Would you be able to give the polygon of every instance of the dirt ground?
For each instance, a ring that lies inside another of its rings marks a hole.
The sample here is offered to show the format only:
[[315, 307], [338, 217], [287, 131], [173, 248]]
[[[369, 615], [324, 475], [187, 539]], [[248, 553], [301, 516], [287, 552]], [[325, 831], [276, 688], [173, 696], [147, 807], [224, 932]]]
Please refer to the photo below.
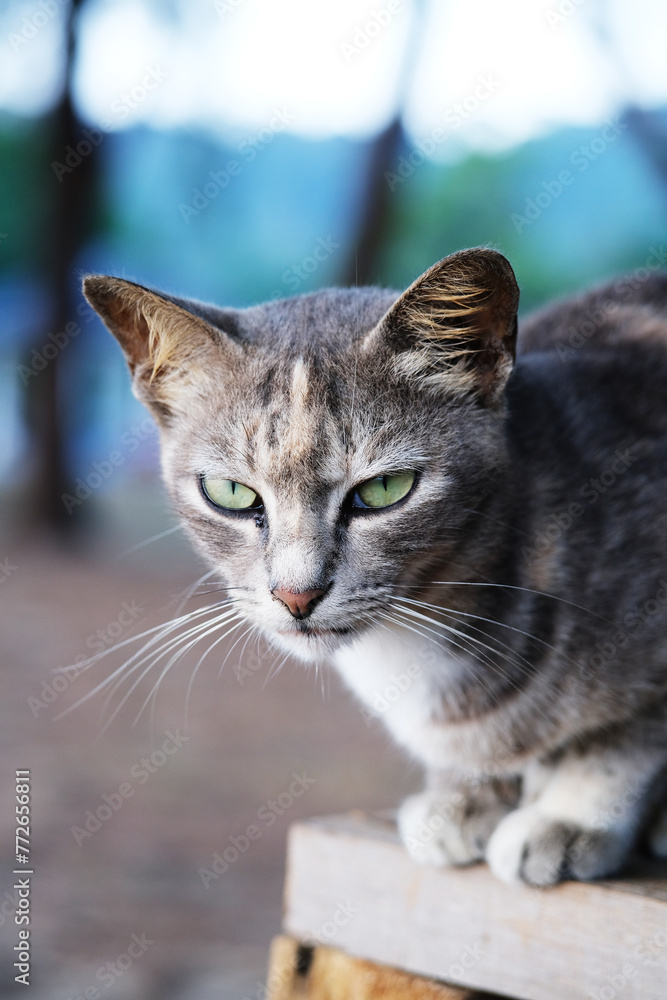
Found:
[[[161, 682], [152, 719], [146, 712], [132, 725], [160, 667], [141, 680], [104, 734], [104, 690], [61, 719], [55, 718], [116, 670], [137, 646], [129, 645], [78, 674], [53, 671], [169, 619], [177, 595], [204, 571], [183, 543], [169, 538], [132, 557], [117, 559], [83, 544], [78, 553], [49, 543], [16, 545], [7, 539], [0, 561], [6, 557], [0, 591], [2, 688], [0, 732], [3, 748], [1, 805], [3, 857], [0, 914], [0, 997], [25, 995], [14, 981], [14, 946], [18, 941], [14, 915], [14, 770], [31, 770], [31, 812], [31, 1000], [260, 1000], [270, 938], [280, 930], [286, 830], [297, 818], [357, 808], [386, 809], [419, 783], [419, 774], [392, 746], [377, 722], [370, 722], [334, 676], [287, 662], [276, 674], [273, 653], [260, 658], [254, 645], [232, 649], [234, 635], [211, 651], [192, 684], [187, 728], [183, 720], [188, 684], [203, 647], [194, 650]], [[131, 678], [114, 693], [111, 710], [131, 687]], [[225, 871], [215, 871], [214, 854], [229, 860]]]

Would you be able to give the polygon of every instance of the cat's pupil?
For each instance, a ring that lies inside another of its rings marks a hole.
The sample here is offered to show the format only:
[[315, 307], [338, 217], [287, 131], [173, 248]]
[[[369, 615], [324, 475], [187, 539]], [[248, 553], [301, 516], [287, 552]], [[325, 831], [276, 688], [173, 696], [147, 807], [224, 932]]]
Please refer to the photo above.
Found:
[[414, 472], [407, 472], [394, 475], [384, 475], [376, 477], [360, 484], [355, 491], [352, 501], [352, 506], [358, 508], [365, 508], [378, 509], [392, 506], [400, 500], [407, 496], [414, 484], [416, 476]]
[[239, 482], [207, 475], [200, 476], [201, 488], [206, 499], [220, 510], [233, 511], [256, 511], [262, 508], [262, 500], [255, 491]]

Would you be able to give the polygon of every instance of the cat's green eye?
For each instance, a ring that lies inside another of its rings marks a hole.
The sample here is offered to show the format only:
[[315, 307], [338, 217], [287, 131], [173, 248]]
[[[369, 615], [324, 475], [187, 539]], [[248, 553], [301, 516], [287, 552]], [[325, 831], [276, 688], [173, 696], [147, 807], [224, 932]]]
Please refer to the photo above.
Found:
[[262, 506], [262, 502], [257, 493], [248, 487], [236, 481], [205, 475], [201, 477], [201, 484], [204, 494], [213, 504], [224, 509], [238, 511], [256, 509]]
[[353, 507], [375, 509], [389, 507], [405, 497], [412, 489], [416, 476], [414, 472], [407, 472], [394, 475], [385, 475], [376, 477], [361, 484], [355, 490], [352, 502]]

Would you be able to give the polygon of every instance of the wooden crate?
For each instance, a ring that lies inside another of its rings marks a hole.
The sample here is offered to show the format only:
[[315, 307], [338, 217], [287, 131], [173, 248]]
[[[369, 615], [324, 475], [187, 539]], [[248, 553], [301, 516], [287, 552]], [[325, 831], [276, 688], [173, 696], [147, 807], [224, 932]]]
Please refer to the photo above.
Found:
[[303, 944], [318, 943], [375, 964], [477, 990], [485, 990], [521, 1000], [667, 1000], [667, 865], [637, 862], [623, 878], [594, 883], [568, 882], [548, 890], [501, 884], [483, 864], [460, 869], [437, 869], [418, 866], [408, 857], [392, 825], [358, 814], [310, 820], [291, 827], [285, 900], [284, 931]]
[[292, 937], [280, 936], [273, 940], [267, 982], [267, 1000], [494, 1000], [493, 995], [448, 985], [347, 955], [342, 951], [324, 946], [305, 946]]

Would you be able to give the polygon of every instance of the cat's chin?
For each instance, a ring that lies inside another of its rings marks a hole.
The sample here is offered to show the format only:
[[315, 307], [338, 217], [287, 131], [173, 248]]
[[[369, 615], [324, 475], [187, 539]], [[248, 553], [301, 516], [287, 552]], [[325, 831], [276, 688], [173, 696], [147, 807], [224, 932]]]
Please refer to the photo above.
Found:
[[329, 658], [342, 645], [352, 641], [356, 634], [352, 629], [323, 629], [309, 628], [309, 629], [273, 631], [270, 635], [271, 641], [283, 651], [288, 652], [304, 662], [313, 663]]

